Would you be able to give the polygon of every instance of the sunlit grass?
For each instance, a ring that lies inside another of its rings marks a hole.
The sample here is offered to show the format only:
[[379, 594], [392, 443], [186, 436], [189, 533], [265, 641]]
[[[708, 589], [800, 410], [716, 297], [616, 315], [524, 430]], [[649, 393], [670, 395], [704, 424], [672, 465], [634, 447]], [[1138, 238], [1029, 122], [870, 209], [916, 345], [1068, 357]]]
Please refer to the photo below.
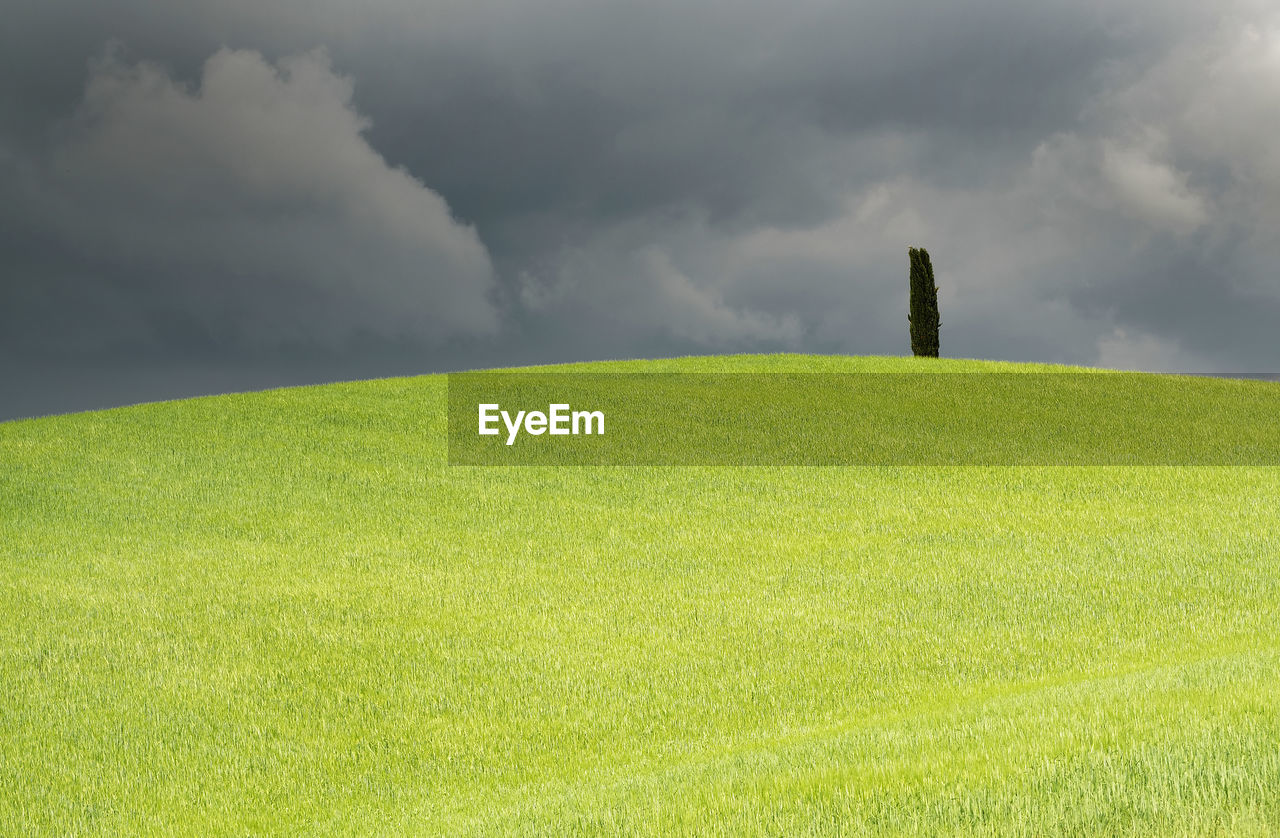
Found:
[[[1234, 467], [465, 468], [444, 466], [444, 378], [433, 376], [199, 399], [0, 425], [0, 834], [598, 834], [1276, 834], [1280, 826], [1280, 469]], [[1012, 370], [973, 362], [741, 356], [616, 365], [618, 369]]]

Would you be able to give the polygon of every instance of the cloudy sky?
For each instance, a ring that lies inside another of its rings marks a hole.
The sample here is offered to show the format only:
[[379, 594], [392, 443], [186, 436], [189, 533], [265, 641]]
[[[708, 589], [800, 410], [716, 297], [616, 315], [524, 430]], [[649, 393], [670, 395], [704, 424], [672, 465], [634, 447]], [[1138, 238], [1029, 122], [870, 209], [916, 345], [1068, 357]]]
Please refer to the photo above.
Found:
[[939, 276], [943, 355], [1189, 372], [1276, 372], [1280, 360], [1280, 15], [1273, 3], [1238, 0], [973, 0], [967, 3], [888, 0], [419, 0], [0, 0], [0, 418], [286, 384], [524, 363], [738, 351], [907, 354], [907, 247], [927, 246]]

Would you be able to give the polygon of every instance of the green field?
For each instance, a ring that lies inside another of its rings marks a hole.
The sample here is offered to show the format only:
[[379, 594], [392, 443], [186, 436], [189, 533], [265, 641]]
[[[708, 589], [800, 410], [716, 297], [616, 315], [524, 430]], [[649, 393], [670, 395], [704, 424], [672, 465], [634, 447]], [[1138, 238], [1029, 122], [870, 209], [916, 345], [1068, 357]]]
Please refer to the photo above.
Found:
[[[1280, 835], [1280, 469], [1273, 467], [446, 467], [445, 378], [429, 376], [206, 398], [0, 424], [0, 834], [753, 835]], [[738, 356], [574, 367], [585, 370], [1044, 371], [1046, 367], [914, 359]], [[1186, 379], [1186, 409], [1193, 415], [1206, 380]]]

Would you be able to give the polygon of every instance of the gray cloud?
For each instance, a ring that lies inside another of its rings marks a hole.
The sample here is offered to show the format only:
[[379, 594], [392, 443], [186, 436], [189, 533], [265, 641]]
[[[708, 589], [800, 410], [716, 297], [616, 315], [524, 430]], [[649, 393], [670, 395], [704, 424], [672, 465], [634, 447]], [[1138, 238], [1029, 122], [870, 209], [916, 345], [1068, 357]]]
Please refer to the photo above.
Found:
[[[374, 344], [390, 370], [743, 349], [904, 353], [906, 247], [929, 246], [940, 275], [944, 354], [1193, 370], [1262, 370], [1280, 366], [1280, 347], [1266, 337], [1280, 307], [1275, 229], [1280, 213], [1280, 165], [1270, 135], [1277, 118], [1280, 20], [1268, 5], [1245, 0], [1208, 4], [1162, 0], [940, 3], [704, 2], [599, 3], [576, 0], [405, 3], [290, 0], [155, 5], [137, 0], [54, 0], [22, 8], [1, 38], [0, 125], [0, 260], [6, 279], [2, 345], [27, 353], [60, 351], [67, 357], [135, 342], [134, 354], [200, 348], [211, 357], [283, 347], [319, 359]], [[111, 37], [125, 44], [114, 59], [84, 68]]]
[[[284, 58], [274, 67], [255, 52], [222, 50], [208, 58], [197, 85], [181, 85], [156, 64], [125, 64], [112, 54], [94, 64], [81, 105], [46, 158], [22, 173], [21, 188], [29, 223], [63, 247], [24, 284], [32, 302], [64, 318], [81, 308], [74, 341], [88, 349], [120, 341], [157, 345], [175, 338], [175, 327], [215, 345], [273, 346], [293, 342], [332, 342], [363, 333], [437, 341], [451, 336], [493, 332], [497, 324], [490, 259], [475, 230], [454, 220], [445, 201], [406, 171], [388, 166], [362, 136], [368, 124], [352, 107], [350, 81], [334, 73], [319, 51]], [[7, 340], [66, 340], [66, 335], [24, 334], [23, 322], [11, 322], [6, 330]]]

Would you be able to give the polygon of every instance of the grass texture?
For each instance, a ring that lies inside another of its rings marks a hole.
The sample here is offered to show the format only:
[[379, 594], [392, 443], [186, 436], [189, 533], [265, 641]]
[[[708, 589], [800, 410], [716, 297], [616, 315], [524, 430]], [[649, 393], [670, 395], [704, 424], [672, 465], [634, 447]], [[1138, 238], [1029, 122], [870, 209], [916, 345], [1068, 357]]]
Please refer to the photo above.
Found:
[[[0, 834], [755, 835], [1278, 835], [1280, 821], [1280, 469], [1272, 467], [445, 467], [445, 378], [429, 376], [205, 398], [0, 424]], [[584, 371], [1048, 371], [1061, 368], [923, 359], [735, 356], [574, 366]], [[1186, 379], [1185, 408], [1194, 415], [1203, 380]]]

